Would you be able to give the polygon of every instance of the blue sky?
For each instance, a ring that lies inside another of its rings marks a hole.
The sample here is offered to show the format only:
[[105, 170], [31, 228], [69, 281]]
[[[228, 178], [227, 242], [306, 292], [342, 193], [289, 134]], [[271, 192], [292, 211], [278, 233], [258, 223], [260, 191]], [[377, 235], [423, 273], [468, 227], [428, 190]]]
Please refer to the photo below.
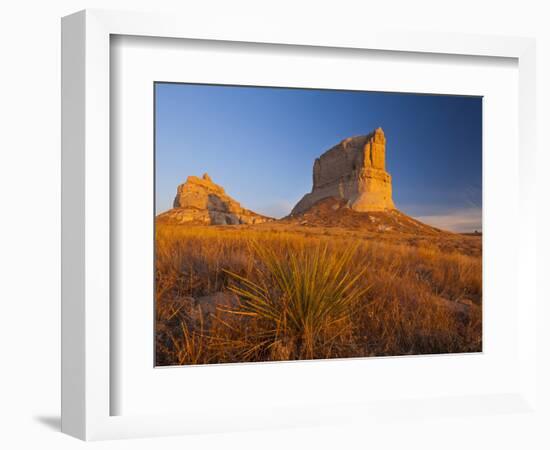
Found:
[[312, 168], [315, 158], [346, 137], [368, 133], [381, 125], [387, 138], [386, 167], [393, 179], [393, 199], [398, 209], [430, 224], [457, 231], [481, 230], [482, 135], [482, 98], [471, 97], [322, 90], [156, 83], [156, 213], [170, 209], [178, 185], [184, 182], [188, 175], [202, 175], [205, 171], [232, 196], [245, 207], [269, 216], [280, 217], [288, 214], [297, 201], [312, 188]]

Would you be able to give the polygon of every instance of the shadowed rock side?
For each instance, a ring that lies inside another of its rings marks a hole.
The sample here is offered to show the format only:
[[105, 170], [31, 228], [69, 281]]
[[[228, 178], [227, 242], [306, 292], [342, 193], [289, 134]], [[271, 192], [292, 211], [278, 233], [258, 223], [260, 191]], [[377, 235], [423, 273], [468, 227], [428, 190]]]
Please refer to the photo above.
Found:
[[358, 212], [377, 211], [386, 211], [395, 209], [392, 199], [392, 192], [391, 175], [385, 171], [385, 152], [386, 140], [382, 128], [378, 128], [370, 134], [348, 138], [324, 153], [316, 159], [313, 168], [313, 185], [312, 192], [304, 196], [296, 205], [290, 215], [295, 215], [306, 211], [322, 199], [332, 197], [346, 200], [351, 209]]
[[202, 178], [190, 175], [184, 183], [178, 186], [172, 209], [157, 216], [157, 221], [162, 223], [183, 224], [229, 225], [264, 223], [272, 219], [242, 207], [238, 202], [226, 194], [224, 188], [214, 183], [206, 172]]

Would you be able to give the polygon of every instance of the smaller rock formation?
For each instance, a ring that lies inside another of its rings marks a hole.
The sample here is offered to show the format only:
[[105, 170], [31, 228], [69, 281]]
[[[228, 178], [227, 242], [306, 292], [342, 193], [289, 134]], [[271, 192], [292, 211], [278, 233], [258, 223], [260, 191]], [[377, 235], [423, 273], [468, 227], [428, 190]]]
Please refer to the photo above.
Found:
[[213, 182], [206, 172], [201, 178], [194, 176], [189, 176], [185, 183], [178, 186], [176, 196], [173, 203], [173, 209], [159, 215], [157, 219], [162, 222], [167, 222], [180, 224], [187, 223], [222, 225], [255, 224], [268, 221], [272, 219], [244, 208], [235, 200], [225, 193], [224, 188]]
[[291, 213], [293, 215], [305, 212], [317, 202], [326, 198], [332, 197], [346, 200], [348, 205], [355, 211], [361, 212], [393, 210], [391, 175], [385, 169], [386, 139], [382, 128], [378, 128], [370, 134], [366, 135], [347, 138], [321, 155], [315, 162], [313, 168], [313, 187], [311, 193], [305, 195], [294, 208]]

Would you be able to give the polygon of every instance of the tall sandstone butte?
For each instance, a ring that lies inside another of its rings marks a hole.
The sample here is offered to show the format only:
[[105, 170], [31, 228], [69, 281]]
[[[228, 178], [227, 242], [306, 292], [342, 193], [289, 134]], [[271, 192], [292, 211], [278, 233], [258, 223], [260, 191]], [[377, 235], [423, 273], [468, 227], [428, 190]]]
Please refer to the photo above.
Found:
[[385, 169], [386, 138], [381, 127], [367, 135], [351, 137], [344, 140], [324, 153], [316, 159], [313, 168], [313, 187], [311, 193], [306, 194], [296, 205], [290, 215], [299, 214], [306, 211], [318, 201], [330, 197], [344, 199], [353, 210], [361, 212], [395, 210], [392, 198], [392, 191], [391, 176]]

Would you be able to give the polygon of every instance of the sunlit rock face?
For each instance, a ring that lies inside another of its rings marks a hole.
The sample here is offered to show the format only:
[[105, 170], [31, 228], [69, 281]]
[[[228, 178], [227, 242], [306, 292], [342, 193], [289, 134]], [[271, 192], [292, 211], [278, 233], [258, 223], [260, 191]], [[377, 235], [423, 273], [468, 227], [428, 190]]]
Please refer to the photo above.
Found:
[[193, 223], [197, 224], [220, 225], [255, 224], [273, 220], [242, 207], [239, 202], [227, 195], [223, 187], [213, 182], [206, 172], [201, 178], [194, 176], [189, 176], [185, 183], [178, 186], [172, 209], [158, 216], [158, 221], [178, 224]]
[[325, 198], [332, 197], [346, 200], [349, 207], [358, 212], [395, 210], [392, 198], [392, 191], [391, 176], [385, 169], [386, 139], [382, 128], [378, 128], [368, 135], [349, 137], [324, 153], [316, 159], [313, 168], [313, 185], [312, 192], [305, 195], [296, 205], [290, 214], [298, 214], [306, 211], [317, 202]]

